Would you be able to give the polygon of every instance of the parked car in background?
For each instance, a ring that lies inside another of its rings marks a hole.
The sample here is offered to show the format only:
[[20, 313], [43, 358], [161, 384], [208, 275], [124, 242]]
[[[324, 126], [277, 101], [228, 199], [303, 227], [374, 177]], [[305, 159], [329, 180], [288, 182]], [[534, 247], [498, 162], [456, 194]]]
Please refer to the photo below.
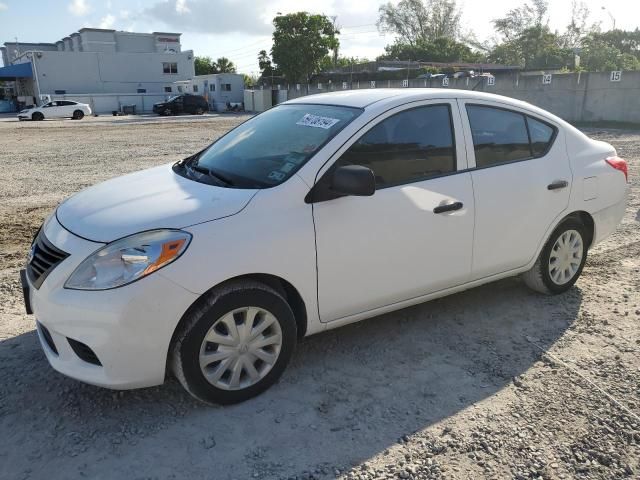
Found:
[[67, 199], [46, 220], [33, 242], [26, 269], [20, 273], [28, 312], [35, 312], [38, 335], [49, 362], [58, 371], [85, 382], [120, 390], [161, 384], [170, 370], [193, 396], [206, 402], [229, 403], [245, 400], [267, 389], [280, 377], [302, 337], [511, 276], [522, 275], [526, 285], [543, 294], [559, 294], [571, 288], [581, 274], [589, 248], [613, 233], [625, 213], [627, 193], [627, 164], [610, 144], [592, 139], [558, 117], [522, 101], [471, 91], [434, 89], [381, 89], [326, 93], [290, 100], [246, 121], [202, 151], [180, 161], [109, 180]]
[[70, 118], [79, 120], [92, 113], [90, 106], [86, 104], [68, 100], [50, 101], [42, 106], [25, 109], [18, 113], [18, 120], [32, 120], [36, 121], [55, 118]]
[[170, 98], [167, 101], [154, 104], [153, 108], [153, 112], [162, 115], [176, 115], [184, 113], [191, 114], [195, 114], [199, 115], [209, 111], [209, 106], [206, 99], [202, 96], [189, 94], [182, 94]]

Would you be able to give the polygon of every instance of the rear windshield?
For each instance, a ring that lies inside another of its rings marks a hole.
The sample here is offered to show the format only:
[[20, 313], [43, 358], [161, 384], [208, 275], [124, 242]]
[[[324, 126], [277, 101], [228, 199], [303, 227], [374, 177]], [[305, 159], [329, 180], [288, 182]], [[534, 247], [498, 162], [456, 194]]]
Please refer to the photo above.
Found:
[[[304, 104], [284, 104], [273, 108], [247, 121], [228, 133], [194, 158], [193, 162], [187, 162], [185, 169], [188, 177], [201, 181], [207, 181], [207, 177], [220, 177], [225, 179], [226, 186], [238, 188], [268, 188], [279, 184], [287, 180], [325, 144], [361, 113], [361, 109], [337, 106]], [[190, 163], [196, 165], [197, 173], [188, 168]], [[208, 170], [212, 175], [207, 175], [202, 172]]]

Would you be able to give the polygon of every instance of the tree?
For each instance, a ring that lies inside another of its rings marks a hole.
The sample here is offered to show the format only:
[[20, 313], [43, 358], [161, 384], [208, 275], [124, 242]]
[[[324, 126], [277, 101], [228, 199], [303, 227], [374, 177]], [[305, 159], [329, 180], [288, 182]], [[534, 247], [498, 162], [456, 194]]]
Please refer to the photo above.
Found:
[[563, 48], [561, 37], [557, 34], [550, 31], [549, 27], [543, 24], [531, 26], [520, 32], [517, 36], [496, 45], [488, 55], [488, 60], [497, 63], [522, 66], [526, 69], [548, 69], [572, 67], [574, 55], [571, 49]]
[[420, 42], [429, 42], [441, 37], [445, 37], [457, 40], [460, 36], [461, 13], [456, 4], [456, 0], [401, 0], [396, 6], [389, 2], [379, 7], [378, 29], [382, 32], [388, 32], [398, 35], [398, 44], [407, 44], [414, 47]]
[[225, 57], [221, 57], [216, 60], [215, 65], [216, 65], [217, 73], [236, 73], [236, 68], [232, 61]]
[[[640, 51], [637, 49], [627, 49], [624, 44], [625, 42], [617, 42], [613, 39], [623, 37], [616, 31], [601, 33], [593, 33], [584, 39], [581, 55], [581, 68], [590, 71], [631, 70], [640, 70]], [[622, 51], [617, 46], [623, 47], [626, 51]], [[630, 32], [632, 37], [635, 32]]]
[[589, 34], [596, 31], [598, 27], [597, 24], [588, 25], [588, 19], [590, 15], [590, 11], [584, 2], [579, 2], [573, 0], [572, 7], [571, 19], [566, 28], [565, 32], [562, 36], [562, 43], [564, 48], [578, 48], [582, 45], [582, 40]]
[[273, 71], [273, 68], [271, 59], [266, 51], [267, 50], [261, 50], [258, 55], [258, 63], [261, 74], [266, 77], [271, 75]]
[[446, 37], [441, 37], [428, 41], [418, 40], [415, 45], [398, 42], [385, 46], [385, 53], [377, 59], [379, 60], [404, 60], [440, 62], [474, 62], [482, 60], [482, 55], [473, 51], [466, 45]]
[[204, 57], [196, 56], [194, 60], [195, 74], [198, 75], [206, 75], [216, 73], [218, 73], [217, 67], [210, 57]]
[[250, 87], [258, 84], [259, 80], [259, 78], [258, 77], [254, 75], [242, 74], [243, 75], [244, 85], [246, 87]]
[[320, 65], [320, 71], [326, 71], [331, 70], [337, 68], [342, 69], [350, 67], [350, 66], [365, 63], [371, 61], [364, 57], [349, 57], [339, 56], [335, 60], [332, 55], [327, 55], [321, 60]]
[[275, 29], [273, 35], [273, 46], [271, 52], [273, 61], [289, 82], [302, 81], [306, 83], [314, 73], [319, 71], [322, 59], [338, 47], [339, 41], [336, 36], [339, 32], [335, 28], [332, 22], [324, 15], [310, 14], [306, 12], [298, 12], [292, 14], [276, 16], [273, 21]]
[[548, 25], [548, 19], [547, 15], [548, 7], [548, 0], [532, 0], [532, 4], [526, 3], [519, 7], [508, 11], [505, 17], [493, 20], [494, 28], [508, 41], [512, 41], [522, 36], [525, 31], [534, 27], [542, 27]]

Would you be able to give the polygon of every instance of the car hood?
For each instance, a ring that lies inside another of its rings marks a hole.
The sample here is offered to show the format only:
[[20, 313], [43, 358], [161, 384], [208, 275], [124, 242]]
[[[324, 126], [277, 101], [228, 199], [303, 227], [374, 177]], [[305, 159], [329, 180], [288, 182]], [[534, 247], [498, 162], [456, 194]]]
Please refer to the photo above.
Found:
[[89, 240], [106, 243], [142, 231], [159, 228], [181, 228], [237, 214], [248, 204], [258, 190], [224, 188], [201, 183], [185, 178], [173, 172], [172, 165], [169, 164], [115, 178], [91, 187], [71, 197], [59, 206], [57, 212], [58, 221], [70, 232]]

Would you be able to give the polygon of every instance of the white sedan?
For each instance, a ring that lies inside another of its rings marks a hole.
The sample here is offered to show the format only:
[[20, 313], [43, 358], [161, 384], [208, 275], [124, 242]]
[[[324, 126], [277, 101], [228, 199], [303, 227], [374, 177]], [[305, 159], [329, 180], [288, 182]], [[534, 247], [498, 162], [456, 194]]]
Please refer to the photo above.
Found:
[[34, 107], [20, 111], [18, 114], [18, 120], [32, 120], [36, 121], [54, 118], [71, 118], [75, 120], [80, 120], [86, 115], [90, 115], [92, 112], [90, 106], [86, 104], [67, 100], [59, 100], [50, 102], [38, 107]]
[[162, 384], [171, 371], [191, 394], [207, 403], [230, 403], [245, 400], [267, 389], [280, 377], [302, 337], [511, 276], [521, 275], [527, 285], [544, 294], [561, 294], [572, 287], [583, 269], [589, 248], [612, 233], [624, 215], [627, 191], [627, 164], [609, 144], [591, 139], [564, 121], [529, 104], [504, 97], [474, 92], [436, 89], [381, 89], [322, 94], [288, 101], [245, 122], [203, 150], [177, 163], [134, 173], [93, 186], [63, 202], [46, 221], [33, 242], [26, 270], [21, 273], [27, 310], [36, 314], [38, 335], [49, 362], [58, 371], [88, 383], [121, 390]]

